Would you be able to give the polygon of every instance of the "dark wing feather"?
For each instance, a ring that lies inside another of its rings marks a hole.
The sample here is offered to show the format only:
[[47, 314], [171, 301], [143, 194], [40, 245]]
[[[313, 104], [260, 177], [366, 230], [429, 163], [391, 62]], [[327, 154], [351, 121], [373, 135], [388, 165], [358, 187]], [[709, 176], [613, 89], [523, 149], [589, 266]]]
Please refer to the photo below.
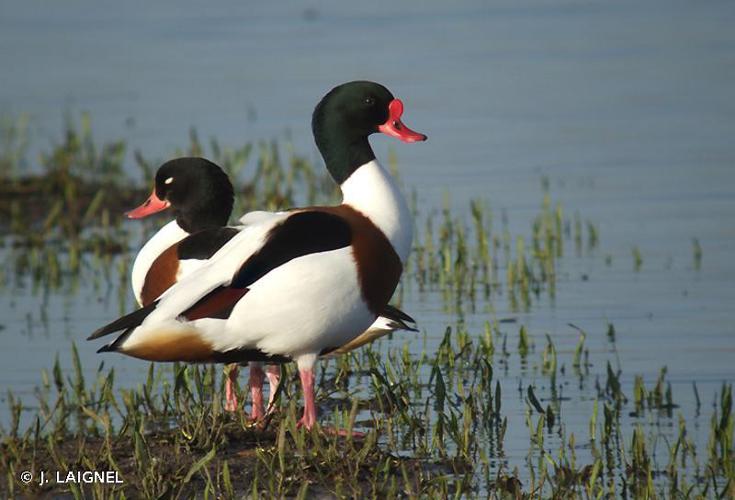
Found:
[[154, 301], [154, 302], [122, 317], [100, 328], [90, 335], [86, 340], [92, 340], [121, 330], [134, 328], [140, 325], [143, 321], [156, 307], [158, 301]]
[[352, 240], [352, 231], [347, 221], [337, 215], [320, 211], [305, 211], [295, 213], [271, 230], [264, 245], [248, 259], [234, 275], [230, 286], [236, 288], [246, 288], [272, 270], [295, 258], [310, 254], [323, 252], [342, 248], [350, 245]]

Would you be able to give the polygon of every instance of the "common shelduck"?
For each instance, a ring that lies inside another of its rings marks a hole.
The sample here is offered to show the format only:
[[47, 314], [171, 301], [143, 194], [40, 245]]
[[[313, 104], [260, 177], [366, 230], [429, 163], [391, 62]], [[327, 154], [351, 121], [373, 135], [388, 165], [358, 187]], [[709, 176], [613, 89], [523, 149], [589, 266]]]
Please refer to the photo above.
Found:
[[[379, 131], [407, 142], [425, 141], [426, 136], [411, 130], [402, 123], [403, 103], [378, 83], [359, 81], [340, 85], [329, 92], [316, 107], [311, 121], [315, 140], [332, 177], [339, 183], [344, 197], [342, 205], [308, 207], [275, 214], [242, 228], [200, 267], [183, 276], [155, 301], [95, 331], [91, 340], [123, 329], [123, 333], [99, 351], [113, 351], [148, 360], [206, 362], [297, 361], [306, 404], [299, 425], [312, 429], [317, 413], [314, 398], [314, 366], [316, 359], [354, 341], [378, 318], [395, 290], [411, 248], [412, 220], [406, 202], [390, 175], [376, 160], [367, 137]], [[163, 178], [163, 191], [154, 193], [161, 200], [165, 200], [165, 189], [176, 182]]]
[[[140, 250], [133, 263], [131, 282], [135, 297], [141, 307], [151, 303], [183, 276], [202, 265], [225, 243], [246, 225], [262, 221], [277, 214], [262, 211], [250, 212], [241, 217], [239, 226], [226, 226], [231, 214], [233, 205], [233, 187], [226, 173], [215, 163], [200, 157], [182, 157], [164, 163], [156, 173], [153, 191], [144, 203], [127, 213], [128, 218], [138, 219], [169, 209], [174, 213], [175, 218], [151, 237]], [[372, 325], [357, 338], [329, 354], [343, 354], [396, 330], [415, 330], [413, 318], [389, 304]], [[260, 362], [250, 362], [250, 380], [253, 419], [261, 418], [264, 414], [262, 389], [265, 375], [270, 379], [269, 406], [277, 389], [281, 370], [275, 365], [268, 365], [265, 374]], [[227, 368], [225, 410], [235, 411], [238, 406], [235, 388], [239, 371], [236, 363]]]

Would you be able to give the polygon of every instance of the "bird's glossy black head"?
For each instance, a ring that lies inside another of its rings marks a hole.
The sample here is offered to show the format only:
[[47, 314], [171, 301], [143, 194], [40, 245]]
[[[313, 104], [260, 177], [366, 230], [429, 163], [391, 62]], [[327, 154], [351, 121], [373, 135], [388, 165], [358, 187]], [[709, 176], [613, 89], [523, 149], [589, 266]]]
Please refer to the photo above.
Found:
[[217, 165], [203, 158], [185, 157], [171, 160], [163, 164], [156, 173], [154, 190], [150, 198], [142, 205], [127, 214], [132, 218], [140, 218], [170, 207], [174, 212], [179, 226], [187, 232], [192, 233], [211, 227], [220, 227], [226, 225], [231, 214], [234, 198], [232, 185], [224, 171]]
[[316, 107], [312, 119], [312, 128], [317, 145], [325, 159], [328, 169], [337, 182], [341, 183], [349, 177], [354, 170], [375, 158], [368, 141], [368, 136], [377, 132], [382, 132], [408, 142], [413, 142], [427, 139], [424, 135], [411, 131], [399, 120], [403, 110], [403, 104], [384, 86], [374, 82], [364, 81], [353, 81], [336, 87], [326, 94]]

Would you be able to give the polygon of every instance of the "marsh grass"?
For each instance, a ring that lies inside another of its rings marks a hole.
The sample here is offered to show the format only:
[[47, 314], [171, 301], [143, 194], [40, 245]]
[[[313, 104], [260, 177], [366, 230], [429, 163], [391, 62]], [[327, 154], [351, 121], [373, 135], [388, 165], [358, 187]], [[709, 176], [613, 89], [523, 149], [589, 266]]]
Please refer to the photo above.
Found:
[[[19, 400], [10, 392], [7, 397], [12, 418], [0, 435], [4, 469], [0, 486], [5, 495], [33, 495], [52, 491], [101, 497], [134, 496], [189, 496], [193, 491], [215, 496], [292, 496], [324, 494], [330, 496], [469, 496], [530, 497], [667, 496], [671, 493], [720, 497], [733, 493], [733, 425], [731, 385], [724, 384], [716, 397], [706, 449], [697, 448], [681, 415], [675, 440], [660, 444], [660, 434], [638, 422], [628, 434], [623, 418], [626, 412], [639, 412], [641, 417], [676, 408], [663, 370], [650, 391], [637, 382], [634, 397], [620, 395], [619, 375], [608, 366], [608, 384], [595, 401], [588, 434], [567, 432], [562, 403], [550, 390], [526, 387], [526, 419], [514, 420], [502, 408], [508, 381], [496, 379], [486, 341], [460, 340], [449, 328], [435, 356], [415, 355], [400, 347], [382, 354], [370, 348], [347, 356], [321, 369], [318, 402], [322, 410], [321, 425], [365, 431], [364, 439], [336, 437], [317, 429], [311, 432], [295, 427], [300, 413], [297, 376], [292, 366], [285, 369], [286, 389], [266, 430], [251, 425], [243, 412], [229, 414], [222, 409], [224, 377], [218, 367], [177, 364], [149, 366], [147, 375], [137, 389], [117, 389], [114, 370], [100, 364], [91, 380], [85, 379], [83, 365], [73, 344], [72, 369], [64, 370], [57, 361], [50, 371], [44, 371], [33, 402]], [[23, 484], [16, 479], [21, 471], [81, 470], [117, 470], [125, 482], [121, 485]], [[505, 459], [505, 434], [509, 425], [524, 425], [528, 431], [527, 479], [520, 479]], [[549, 343], [542, 356], [548, 379], [555, 383], [553, 344]], [[576, 457], [580, 444], [589, 449], [590, 461], [580, 462]], [[35, 416], [25, 428], [20, 426], [22, 412], [29, 411]], [[555, 450], [546, 443], [553, 435], [559, 444]]]

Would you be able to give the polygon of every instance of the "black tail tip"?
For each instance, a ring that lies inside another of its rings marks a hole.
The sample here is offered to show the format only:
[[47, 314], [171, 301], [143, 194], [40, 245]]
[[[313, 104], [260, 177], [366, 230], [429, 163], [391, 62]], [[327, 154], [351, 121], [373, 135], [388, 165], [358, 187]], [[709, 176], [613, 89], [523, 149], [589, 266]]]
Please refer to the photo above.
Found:
[[112, 352], [116, 352], [117, 350], [118, 349], [111, 344], [106, 344], [96, 351], [97, 353]]

